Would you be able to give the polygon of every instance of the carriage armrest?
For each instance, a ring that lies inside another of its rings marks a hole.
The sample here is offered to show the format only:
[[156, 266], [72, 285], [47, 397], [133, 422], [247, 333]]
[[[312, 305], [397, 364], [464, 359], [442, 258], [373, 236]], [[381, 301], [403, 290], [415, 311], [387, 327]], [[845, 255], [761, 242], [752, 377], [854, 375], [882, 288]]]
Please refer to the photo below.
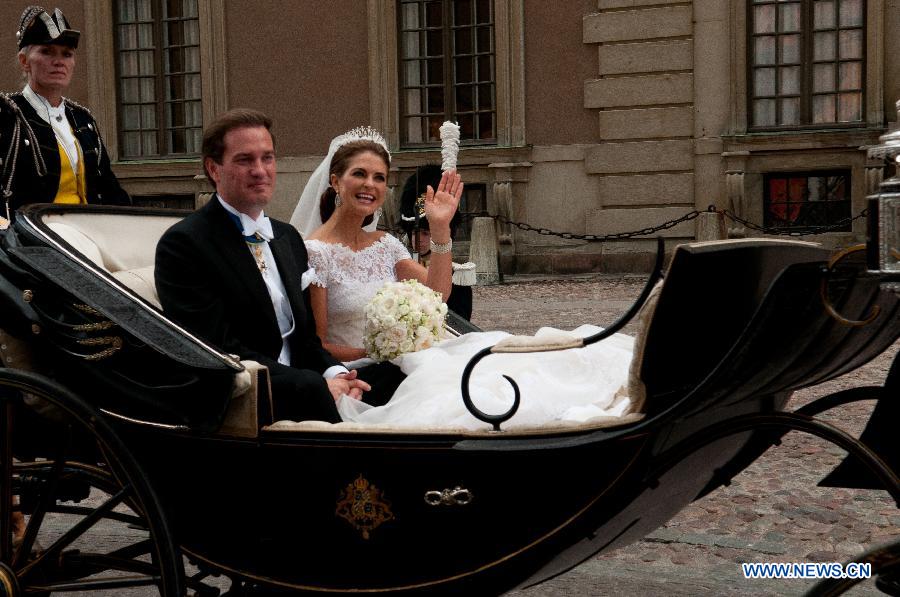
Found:
[[526, 336], [516, 335], [507, 337], [500, 341], [491, 348], [492, 353], [521, 353], [544, 352], [584, 347], [584, 342], [583, 338], [573, 338], [571, 334], [563, 333], [549, 334], [541, 336]]
[[647, 340], [650, 323], [654, 316], [663, 284], [665, 280], [661, 280], [654, 285], [650, 294], [638, 313], [636, 317], [640, 329], [635, 337], [632, 359], [629, 368], [627, 384], [628, 388], [627, 394], [632, 402], [631, 412], [643, 412], [646, 399], [646, 386], [641, 377], [641, 367]]
[[[260, 425], [269, 421], [259, 421], [260, 413], [271, 413], [271, 407], [268, 403], [271, 395], [268, 368], [254, 361], [240, 361], [245, 370], [237, 374], [235, 394], [230, 401], [222, 424], [216, 435], [222, 435], [246, 438], [257, 438]], [[260, 401], [264, 403], [260, 410]]]

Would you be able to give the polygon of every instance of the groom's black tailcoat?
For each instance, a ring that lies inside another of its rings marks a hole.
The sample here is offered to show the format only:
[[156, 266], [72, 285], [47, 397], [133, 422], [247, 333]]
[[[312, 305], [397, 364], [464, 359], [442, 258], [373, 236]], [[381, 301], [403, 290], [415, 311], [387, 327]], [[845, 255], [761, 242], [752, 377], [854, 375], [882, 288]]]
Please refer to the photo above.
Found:
[[289, 337], [292, 363], [290, 367], [277, 363], [282, 346], [282, 339], [271, 299], [256, 262], [236, 224], [215, 195], [206, 205], [170, 228], [157, 245], [155, 276], [157, 290], [165, 313], [191, 332], [228, 353], [237, 354], [241, 359], [257, 361], [269, 368], [272, 386], [274, 419], [341, 421], [322, 373], [329, 367], [340, 364], [323, 347], [317, 335], [308, 293], [302, 291], [301, 277], [308, 267], [307, 253], [300, 235], [291, 225], [272, 219], [274, 238], [269, 242], [293, 312], [295, 330]]

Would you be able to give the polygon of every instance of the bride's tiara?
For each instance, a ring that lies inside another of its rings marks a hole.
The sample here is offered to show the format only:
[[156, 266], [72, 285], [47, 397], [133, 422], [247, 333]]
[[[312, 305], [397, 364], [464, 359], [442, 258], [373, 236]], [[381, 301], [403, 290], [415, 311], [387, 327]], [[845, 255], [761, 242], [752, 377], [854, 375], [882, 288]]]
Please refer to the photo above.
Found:
[[332, 142], [331, 153], [335, 151], [345, 144], [357, 141], [370, 141], [379, 144], [387, 151], [390, 156], [386, 141], [381, 133], [370, 126], [361, 126], [352, 129], [341, 135], [335, 138]]

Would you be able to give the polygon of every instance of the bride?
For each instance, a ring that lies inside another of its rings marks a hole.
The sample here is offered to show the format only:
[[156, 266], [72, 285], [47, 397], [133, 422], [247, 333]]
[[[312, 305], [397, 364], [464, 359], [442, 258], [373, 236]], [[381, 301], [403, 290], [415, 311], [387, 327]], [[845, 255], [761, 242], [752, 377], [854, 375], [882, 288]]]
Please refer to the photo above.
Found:
[[[452, 267], [450, 222], [456, 211], [464, 186], [455, 170], [444, 173], [436, 189], [429, 187], [425, 201], [425, 210], [432, 225], [431, 249], [434, 256], [427, 268], [415, 262], [404, 246], [394, 237], [372, 227], [386, 198], [390, 155], [382, 135], [371, 128], [357, 128], [332, 140], [328, 155], [308, 181], [291, 221], [305, 237], [311, 271], [305, 278], [310, 282], [310, 296], [317, 333], [330, 353], [342, 361], [357, 364], [366, 357], [363, 341], [365, 305], [386, 282], [408, 279], [415, 279], [440, 292], [445, 301], [451, 289]], [[359, 377], [373, 386], [373, 390], [398, 385], [403, 376], [394, 364], [384, 363], [359, 369]]]
[[[450, 224], [465, 186], [455, 170], [444, 172], [436, 189], [428, 186], [424, 208], [431, 231], [431, 259], [427, 268], [414, 261], [406, 248], [395, 237], [373, 228], [386, 197], [390, 155], [382, 135], [369, 128], [360, 128], [333, 139], [324, 162], [312, 174], [290, 221], [305, 237], [311, 269], [308, 278], [316, 330], [326, 349], [342, 361], [356, 363], [367, 356], [363, 344], [366, 304], [385, 283], [414, 278], [442, 294], [445, 301], [451, 288], [452, 265]], [[583, 421], [598, 417], [619, 416], [628, 410], [629, 402], [623, 391], [634, 340], [619, 333], [607, 341], [584, 348], [531, 355], [499, 355], [483, 360], [473, 375], [472, 398], [482, 411], [504, 413], [513, 399], [511, 391], [499, 372], [513, 376], [523, 390], [521, 407], [505, 427], [540, 425], [555, 421]], [[447, 340], [430, 349], [400, 356], [391, 362], [360, 370], [360, 376], [375, 387], [380, 380], [364, 376], [363, 371], [376, 371], [400, 384], [387, 405], [367, 403], [342, 397], [336, 404], [343, 420], [403, 427], [447, 427], [477, 429], [488, 427], [467, 412], [460, 396], [460, 380], [463, 368], [473, 354], [509, 335], [503, 332], [481, 332]], [[584, 337], [596, 332], [598, 328], [583, 326], [569, 334]], [[544, 328], [537, 335], [555, 339], [566, 332]]]

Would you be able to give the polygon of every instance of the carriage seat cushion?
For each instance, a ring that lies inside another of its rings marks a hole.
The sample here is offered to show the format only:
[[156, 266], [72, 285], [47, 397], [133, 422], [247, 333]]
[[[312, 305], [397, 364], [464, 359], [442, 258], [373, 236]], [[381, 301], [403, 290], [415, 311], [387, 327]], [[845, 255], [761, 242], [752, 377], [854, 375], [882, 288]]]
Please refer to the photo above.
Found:
[[87, 258], [97, 266], [104, 267], [103, 257], [97, 244], [85, 234], [77, 228], [61, 222], [49, 222], [48, 227], [59, 236], [68, 244]]
[[161, 305], [155, 285], [155, 279], [154, 277], [155, 267], [152, 265], [126, 270], [120, 270], [112, 273], [113, 277], [132, 290], [142, 298], [157, 307], [161, 309]]
[[[383, 425], [376, 425], [354, 422], [329, 423], [322, 421], [299, 421], [281, 420], [261, 428], [266, 432], [294, 433], [317, 432], [372, 434], [414, 433], [419, 434], [434, 435], [490, 436], [496, 433], [487, 426], [483, 429], [475, 430], [462, 428], [442, 427], [417, 428]], [[517, 427], [503, 432], [505, 436], [523, 436], [542, 435], [562, 431], [590, 431], [602, 429], [610, 429], [634, 424], [646, 416], [642, 413], [631, 412], [618, 417], [597, 417], [578, 424], [562, 421], [555, 421], [532, 427]]]
[[146, 301], [158, 308], [161, 306], [156, 290], [154, 278], [155, 251], [159, 238], [178, 219], [174, 218], [142, 218], [138, 216], [131, 218], [116, 217], [99, 214], [67, 214], [50, 217], [47, 226], [65, 242], [97, 266], [102, 268]]

